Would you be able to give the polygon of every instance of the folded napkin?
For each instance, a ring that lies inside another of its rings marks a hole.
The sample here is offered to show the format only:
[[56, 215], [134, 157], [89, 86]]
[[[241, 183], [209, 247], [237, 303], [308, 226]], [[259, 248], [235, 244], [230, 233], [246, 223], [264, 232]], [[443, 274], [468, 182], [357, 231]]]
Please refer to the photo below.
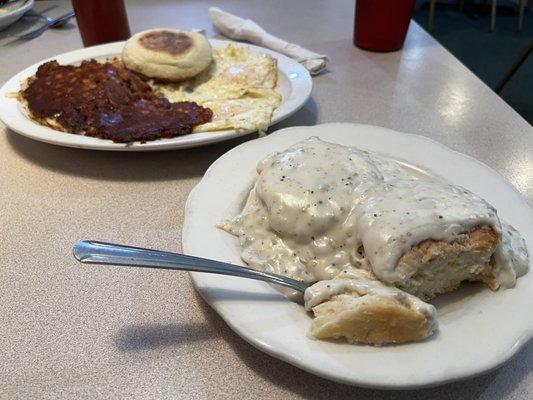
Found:
[[211, 22], [223, 35], [236, 40], [245, 40], [260, 45], [288, 56], [299, 62], [313, 75], [320, 73], [326, 66], [328, 60], [327, 56], [315, 53], [309, 50], [295, 44], [289, 43], [268, 33], [252, 20], [244, 19], [229, 13], [223, 11], [215, 7], [209, 8], [209, 18]]

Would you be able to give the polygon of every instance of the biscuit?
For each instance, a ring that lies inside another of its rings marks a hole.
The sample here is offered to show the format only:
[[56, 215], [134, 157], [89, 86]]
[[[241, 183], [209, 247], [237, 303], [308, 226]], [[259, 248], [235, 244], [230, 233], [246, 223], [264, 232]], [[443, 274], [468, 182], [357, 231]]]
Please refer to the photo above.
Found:
[[305, 294], [306, 309], [313, 311], [315, 317], [311, 323], [309, 337], [317, 339], [344, 339], [351, 343], [360, 343], [378, 345], [393, 343], [401, 343], [422, 340], [429, 336], [437, 329], [436, 312], [434, 307], [398, 289], [385, 286], [378, 281], [371, 281], [347, 279], [337, 279], [326, 281], [321, 281], [309, 288]]
[[430, 239], [424, 241], [413, 247], [400, 258], [396, 266], [396, 270], [400, 276], [406, 276], [410, 278], [397, 282], [392, 282], [395, 286], [407, 292], [426, 300], [455, 289], [464, 281], [483, 281], [490, 287], [494, 286], [490, 277], [491, 263], [491, 258], [500, 240], [499, 235], [490, 227], [484, 226], [460, 235], [453, 242], [438, 241]]

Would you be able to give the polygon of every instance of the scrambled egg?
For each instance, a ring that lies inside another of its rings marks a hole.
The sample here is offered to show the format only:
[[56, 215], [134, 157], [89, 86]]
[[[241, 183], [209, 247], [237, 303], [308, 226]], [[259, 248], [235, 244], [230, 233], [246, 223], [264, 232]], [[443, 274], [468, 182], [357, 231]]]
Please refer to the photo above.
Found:
[[199, 132], [222, 130], [226, 129], [263, 131], [267, 129], [274, 110], [281, 104], [281, 96], [274, 90], [277, 80], [277, 61], [269, 55], [255, 52], [245, 47], [231, 44], [226, 47], [212, 50], [214, 61], [208, 69], [191, 79], [175, 84], [166, 84], [152, 83], [154, 89], [173, 102], [182, 101], [193, 101], [213, 111], [213, 118], [211, 122], [196, 127], [194, 131]]

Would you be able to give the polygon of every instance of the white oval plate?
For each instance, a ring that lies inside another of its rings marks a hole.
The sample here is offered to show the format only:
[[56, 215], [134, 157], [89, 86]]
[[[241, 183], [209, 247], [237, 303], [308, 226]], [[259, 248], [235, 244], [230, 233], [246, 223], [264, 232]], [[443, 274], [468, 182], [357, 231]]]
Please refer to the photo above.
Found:
[[[254, 132], [229, 130], [197, 133], [173, 138], [156, 140], [145, 143], [135, 142], [130, 144], [116, 143], [109, 140], [62, 132], [39, 124], [28, 117], [25, 111], [15, 98], [7, 97], [6, 94], [20, 91], [20, 84], [36, 72], [38, 66], [47, 61], [55, 59], [61, 64], [78, 64], [87, 59], [94, 58], [100, 60], [104, 60], [109, 57], [120, 56], [124, 42], [116, 42], [77, 50], [62, 54], [39, 62], [20, 72], [7, 81], [0, 89], [0, 119], [12, 130], [33, 139], [62, 146], [100, 150], [131, 151], [151, 151], [194, 147], [226, 140]], [[296, 61], [274, 51], [256, 46], [215, 39], [209, 39], [212, 46], [216, 48], [224, 47], [231, 43], [242, 46], [248, 47], [261, 53], [269, 54], [277, 59], [279, 72], [277, 85], [275, 90], [282, 95], [282, 103], [273, 113], [270, 126], [290, 116], [303, 106], [309, 97], [312, 89], [312, 81], [308, 71]]]
[[[394, 346], [375, 347], [335, 342], [310, 340], [306, 335], [311, 320], [302, 307], [283, 298], [274, 288], [265, 283], [239, 278], [191, 272], [192, 279], [203, 297], [239, 335], [260, 350], [310, 372], [335, 381], [366, 387], [395, 389], [431, 386], [477, 375], [495, 368], [510, 359], [533, 335], [533, 315], [529, 305], [533, 303], [533, 272], [518, 279], [517, 287], [495, 293], [477, 285], [469, 285], [436, 301], [440, 328], [437, 334], [423, 342]], [[325, 140], [385, 154], [428, 169], [454, 183], [465, 187], [484, 198], [497, 208], [499, 215], [517, 228], [526, 239], [530, 254], [533, 247], [533, 213], [523, 197], [502, 175], [478, 161], [422, 136], [402, 133], [374, 126], [350, 124], [325, 124], [312, 127], [295, 127], [280, 130], [264, 138], [244, 143], [223, 155], [209, 168], [201, 182], [194, 188], [187, 201], [185, 223], [183, 229], [183, 252], [189, 254], [243, 265], [237, 240], [215, 227], [217, 222], [238, 212], [254, 178], [256, 163], [273, 151], [280, 151], [309, 136], [317, 136]]]

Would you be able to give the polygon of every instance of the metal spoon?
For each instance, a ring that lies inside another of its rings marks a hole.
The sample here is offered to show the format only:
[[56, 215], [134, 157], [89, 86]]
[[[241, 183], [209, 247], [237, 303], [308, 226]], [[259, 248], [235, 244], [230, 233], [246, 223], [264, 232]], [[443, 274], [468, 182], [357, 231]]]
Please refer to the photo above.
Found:
[[47, 17], [42, 15], [37, 17], [42, 19], [45, 21], [43, 25], [25, 34], [20, 36], [19, 39], [28, 40], [32, 39], [39, 36], [46, 30], [49, 28], [55, 28], [60, 27], [66, 24], [69, 20], [75, 16], [73, 9], [67, 13], [63, 15], [56, 18]]
[[212, 273], [259, 280], [282, 285], [303, 293], [311, 284], [278, 275], [254, 270], [240, 266], [208, 259], [180, 254], [114, 244], [88, 240], [90, 241], [78, 241], [73, 248], [73, 256], [82, 263], [91, 264], [113, 265], [178, 270]]

